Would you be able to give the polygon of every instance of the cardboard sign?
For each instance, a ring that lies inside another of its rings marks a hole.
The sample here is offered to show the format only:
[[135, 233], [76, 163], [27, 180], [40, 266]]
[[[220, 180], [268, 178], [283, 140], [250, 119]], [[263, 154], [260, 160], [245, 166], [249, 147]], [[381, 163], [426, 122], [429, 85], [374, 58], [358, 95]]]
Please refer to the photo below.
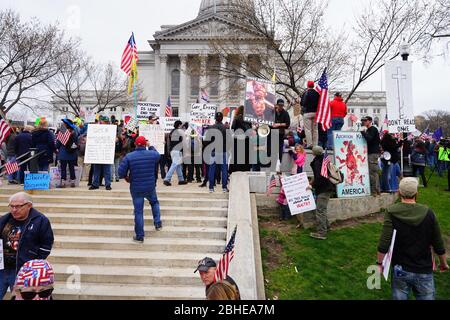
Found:
[[4, 240], [0, 239], [0, 270], [4, 270], [4, 256], [3, 245], [3, 241]]
[[388, 281], [389, 277], [390, 268], [392, 260], [393, 253], [396, 237], [397, 230], [394, 229], [393, 233], [392, 240], [389, 251], [385, 256], [384, 260], [383, 261], [383, 275], [386, 281]]
[[25, 175], [24, 190], [28, 191], [33, 190], [49, 190], [50, 188], [50, 174], [46, 173], [25, 173]]
[[156, 148], [155, 149], [161, 154], [165, 154], [164, 153], [165, 132], [160, 125], [153, 125], [141, 124], [139, 127], [139, 132], [140, 136], [144, 136], [149, 142], [151, 147], [152, 146]]
[[206, 125], [211, 126], [209, 125], [214, 125], [215, 121], [215, 115], [217, 111], [217, 107], [215, 105], [205, 104], [192, 104], [191, 109], [190, 119], [190, 123], [191, 125], [200, 126]]
[[[60, 167], [51, 167], [49, 168], [50, 176], [50, 189], [54, 189], [60, 187], [62, 183], [61, 178], [61, 171]], [[79, 167], [75, 167], [75, 171], [76, 179], [75, 183], [76, 187], [79, 187], [83, 171], [83, 168]], [[67, 177], [69, 180], [69, 172], [67, 169]]]
[[87, 138], [85, 155], [85, 159], [84, 163], [89, 164], [114, 164], [115, 146], [117, 131], [117, 125], [92, 125], [92, 124], [88, 126]]
[[174, 123], [177, 121], [181, 121], [181, 118], [179, 117], [162, 117], [164, 118], [160, 118], [161, 127], [162, 127], [165, 133], [170, 133], [174, 128]]
[[360, 132], [341, 132], [333, 131], [334, 143], [335, 166], [344, 174], [344, 183], [337, 185], [337, 194], [339, 198], [349, 198], [370, 196], [370, 180], [368, 162], [368, 149], [366, 141]]
[[148, 120], [148, 119], [151, 115], [155, 115], [160, 118], [161, 108], [161, 104], [157, 103], [145, 102], [138, 102], [137, 105], [137, 119], [140, 120]]
[[271, 126], [275, 123], [275, 111], [276, 97], [275, 84], [269, 81], [258, 79], [248, 78], [245, 92], [244, 121], [250, 122], [254, 124], [265, 124]]
[[386, 85], [386, 92], [389, 126], [389, 133], [410, 133], [416, 131], [413, 103], [412, 84], [412, 62], [404, 61], [390, 61], [385, 63]]
[[309, 183], [308, 178], [306, 173], [296, 175], [282, 178], [282, 185], [284, 189], [291, 213], [292, 215], [296, 215], [307, 212], [312, 211], [316, 209], [316, 204], [311, 190], [307, 190]]

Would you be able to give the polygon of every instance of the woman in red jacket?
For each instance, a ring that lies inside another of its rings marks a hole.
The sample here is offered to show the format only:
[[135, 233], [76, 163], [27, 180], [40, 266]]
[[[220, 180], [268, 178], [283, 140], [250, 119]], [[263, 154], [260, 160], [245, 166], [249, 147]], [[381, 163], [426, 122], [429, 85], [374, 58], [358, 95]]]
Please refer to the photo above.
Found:
[[344, 124], [344, 120], [347, 115], [347, 106], [342, 97], [341, 93], [337, 92], [335, 95], [334, 100], [330, 102], [331, 113], [332, 119], [332, 127], [328, 131], [328, 136], [327, 149], [333, 149], [334, 144], [333, 141], [333, 131], [340, 131]]

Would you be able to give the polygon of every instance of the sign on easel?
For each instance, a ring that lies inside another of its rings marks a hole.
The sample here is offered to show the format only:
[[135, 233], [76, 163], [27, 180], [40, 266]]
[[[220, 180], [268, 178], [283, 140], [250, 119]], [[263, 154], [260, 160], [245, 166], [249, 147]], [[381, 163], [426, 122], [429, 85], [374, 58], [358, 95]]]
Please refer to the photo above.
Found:
[[389, 127], [389, 133], [410, 133], [416, 131], [413, 103], [412, 78], [412, 62], [404, 61], [390, 61], [385, 64], [386, 82], [386, 92]]

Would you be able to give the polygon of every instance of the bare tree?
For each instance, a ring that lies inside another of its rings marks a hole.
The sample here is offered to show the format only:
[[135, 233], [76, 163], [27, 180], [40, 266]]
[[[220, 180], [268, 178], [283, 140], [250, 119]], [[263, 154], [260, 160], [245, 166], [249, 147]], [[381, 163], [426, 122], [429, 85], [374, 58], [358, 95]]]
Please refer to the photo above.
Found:
[[415, 50], [416, 54], [420, 54], [425, 60], [428, 56], [435, 39], [445, 30], [449, 30], [450, 22], [450, 12], [447, 0], [430, 1], [416, 0], [405, 1], [401, 0], [381, 0], [375, 2], [371, 2], [365, 10], [357, 19], [357, 24], [355, 28], [356, 40], [352, 46], [355, 61], [354, 66], [356, 73], [356, 78], [347, 98], [347, 102], [359, 87], [366, 81], [375, 74], [385, 65], [385, 61], [392, 60], [399, 56], [399, 46], [404, 38]]
[[27, 93], [40, 87], [58, 73], [58, 66], [56, 62], [65, 54], [69, 52], [78, 45], [76, 41], [66, 39], [64, 34], [57, 25], [44, 25], [34, 18], [31, 22], [21, 22], [19, 15], [11, 11], [2, 11], [0, 14], [0, 113], [3, 117], [15, 106], [34, 98], [25, 96]]
[[425, 119], [425, 121], [423, 125], [424, 126], [423, 130], [425, 130], [429, 128], [431, 132], [432, 132], [440, 128], [442, 128], [444, 133], [445, 138], [446, 137], [450, 135], [450, 112], [443, 110], [431, 110], [424, 113]]

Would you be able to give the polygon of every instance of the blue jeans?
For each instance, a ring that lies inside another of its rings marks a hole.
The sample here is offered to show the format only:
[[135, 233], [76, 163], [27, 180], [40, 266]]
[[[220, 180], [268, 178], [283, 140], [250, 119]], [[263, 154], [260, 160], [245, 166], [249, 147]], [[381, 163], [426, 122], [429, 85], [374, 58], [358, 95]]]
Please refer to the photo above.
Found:
[[334, 145], [333, 136], [333, 131], [340, 131], [342, 128], [344, 124], [344, 118], [333, 118], [332, 121], [332, 128], [329, 129], [327, 133], [328, 134], [327, 147], [327, 148], [332, 149]]
[[12, 293], [12, 291], [15, 283], [16, 275], [16, 270], [12, 269], [7, 269], [3, 270], [0, 270], [0, 302], [4, 297], [8, 289], [8, 287]]
[[94, 167], [93, 178], [93, 183], [92, 185], [97, 188], [100, 186], [100, 176], [101, 172], [103, 172], [103, 176], [105, 180], [105, 185], [106, 187], [111, 186], [112, 165], [98, 164], [94, 164], [93, 167]]
[[183, 182], [184, 180], [182, 169], [182, 164], [183, 162], [182, 155], [181, 151], [173, 151], [171, 152], [172, 164], [164, 180], [165, 181], [170, 183], [173, 175], [176, 172], [178, 176], [179, 182]]
[[75, 165], [75, 160], [66, 161], [62, 160], [60, 160], [61, 166], [61, 179], [64, 181], [68, 180], [67, 179], [67, 167], [69, 167], [70, 180], [76, 180]]
[[115, 157], [114, 162], [114, 176], [115, 180], [119, 180], [119, 175], [118, 171], [120, 164], [120, 163], [122, 159], [121, 157]]
[[[209, 181], [209, 188], [210, 190], [214, 190], [215, 182], [215, 178], [216, 166], [220, 166], [220, 167], [222, 174], [222, 188], [223, 190], [227, 189], [228, 183], [228, 167], [227, 160], [228, 162], [228, 157], [227, 153], [216, 153], [215, 157], [213, 154], [213, 160], [209, 167], [208, 177]], [[221, 164], [217, 164], [217, 157], [218, 159], [222, 158], [222, 160]]]
[[407, 272], [403, 270], [401, 266], [395, 266], [392, 275], [392, 290], [393, 300], [408, 300], [408, 296], [412, 290], [417, 301], [418, 300], [435, 300], [435, 287], [434, 283], [433, 274], [419, 274]]
[[160, 207], [159, 202], [157, 197], [156, 188], [148, 192], [141, 192], [131, 193], [133, 201], [135, 218], [135, 231], [137, 239], [142, 239], [145, 237], [144, 226], [144, 199], [147, 199], [150, 203], [152, 210], [154, 225], [157, 226], [161, 225], [160, 214]]
[[[20, 173], [18, 172], [15, 173], [10, 175], [8, 175], [8, 182], [11, 182], [15, 180], [17, 181]], [[14, 156], [8, 156], [7, 158], [7, 162], [14, 161], [16, 160], [16, 157]]]

